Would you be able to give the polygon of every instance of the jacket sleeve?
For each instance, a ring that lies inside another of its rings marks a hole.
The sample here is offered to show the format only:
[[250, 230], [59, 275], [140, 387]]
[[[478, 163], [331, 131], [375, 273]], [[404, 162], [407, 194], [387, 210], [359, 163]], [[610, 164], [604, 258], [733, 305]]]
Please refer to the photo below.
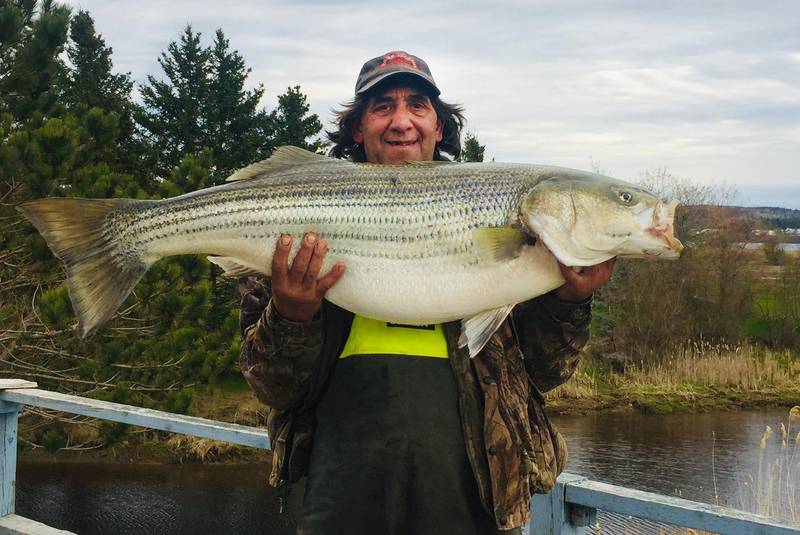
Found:
[[272, 306], [269, 281], [259, 281], [252, 279], [240, 279], [239, 287], [242, 297], [240, 309], [240, 322], [242, 340], [239, 363], [243, 375], [259, 400], [274, 409], [285, 410], [298, 405], [308, 393], [313, 369], [322, 347], [322, 321], [319, 317], [307, 322], [296, 322], [281, 318]]
[[537, 388], [542, 392], [548, 391], [567, 381], [574, 373], [580, 359], [580, 351], [588, 340], [591, 317], [591, 297], [582, 303], [570, 303], [561, 300], [549, 293], [520, 304], [514, 308], [512, 320], [527, 371]]

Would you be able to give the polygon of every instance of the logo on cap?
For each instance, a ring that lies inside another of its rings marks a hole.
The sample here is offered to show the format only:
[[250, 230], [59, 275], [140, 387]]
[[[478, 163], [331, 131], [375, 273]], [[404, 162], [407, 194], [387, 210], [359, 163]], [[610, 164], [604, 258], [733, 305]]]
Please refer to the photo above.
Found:
[[403, 51], [395, 51], [386, 54], [382, 58], [382, 62], [379, 66], [380, 69], [394, 65], [405, 65], [417, 70], [419, 69], [416, 63], [415, 58]]
[[428, 84], [433, 91], [433, 94], [438, 96], [440, 92], [437, 87], [430, 72], [429, 68], [425, 61], [404, 51], [395, 50], [369, 60], [363, 65], [356, 83], [355, 91], [356, 95], [363, 93], [389, 77], [405, 73], [420, 78]]

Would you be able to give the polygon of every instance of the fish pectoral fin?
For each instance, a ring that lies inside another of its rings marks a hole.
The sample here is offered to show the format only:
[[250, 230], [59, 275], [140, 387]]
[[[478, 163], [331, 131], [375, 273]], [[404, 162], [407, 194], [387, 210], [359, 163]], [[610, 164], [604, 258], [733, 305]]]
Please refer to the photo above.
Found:
[[279, 147], [273, 152], [270, 158], [250, 165], [238, 170], [225, 179], [228, 182], [246, 180], [263, 177], [276, 172], [286, 170], [299, 165], [315, 163], [323, 163], [335, 165], [351, 165], [352, 163], [345, 160], [341, 160], [314, 153], [298, 147], [288, 145]]
[[473, 242], [480, 256], [485, 259], [495, 261], [501, 261], [510, 260], [518, 257], [522, 246], [526, 244], [526, 234], [520, 230], [509, 226], [501, 227], [484, 227], [473, 229]]
[[207, 256], [207, 259], [212, 263], [222, 268], [226, 277], [232, 278], [269, 276], [269, 274], [262, 270], [259, 270], [243, 263], [240, 259], [232, 257], [212, 256]]
[[471, 317], [462, 320], [462, 328], [458, 343], [458, 347], [463, 347], [468, 346], [470, 358], [474, 358], [486, 344], [494, 333], [502, 324], [505, 319], [511, 312], [515, 304], [510, 304], [494, 309], [483, 311]]

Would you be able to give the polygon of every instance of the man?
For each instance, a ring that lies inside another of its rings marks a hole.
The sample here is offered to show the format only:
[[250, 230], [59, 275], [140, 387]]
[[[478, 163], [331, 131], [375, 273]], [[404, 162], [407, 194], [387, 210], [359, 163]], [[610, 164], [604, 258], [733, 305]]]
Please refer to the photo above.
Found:
[[[291, 482], [308, 475], [300, 532], [312, 534], [399, 534], [456, 533], [463, 534], [516, 533], [529, 518], [531, 492], [548, 492], [566, 460], [566, 444], [544, 415], [542, 393], [569, 379], [577, 364], [578, 352], [588, 338], [591, 293], [610, 278], [612, 261], [577, 272], [562, 266], [566, 284], [550, 294], [520, 304], [474, 360], [458, 347], [459, 322], [421, 327], [391, 324], [357, 316], [324, 300], [325, 293], [344, 275], [345, 266], [337, 264], [327, 273], [319, 273], [328, 248], [325, 240], [309, 234], [302, 237], [282, 236], [274, 252], [271, 287], [251, 286], [242, 299], [242, 371], [258, 397], [270, 407], [268, 426], [274, 449], [271, 483], [284, 492]], [[328, 134], [335, 144], [331, 155], [379, 164], [446, 159], [443, 153], [459, 156], [462, 119], [460, 108], [444, 103], [426, 62], [399, 50], [365, 62], [356, 84], [355, 98], [338, 116], [338, 131]], [[290, 266], [291, 239], [304, 240]]]

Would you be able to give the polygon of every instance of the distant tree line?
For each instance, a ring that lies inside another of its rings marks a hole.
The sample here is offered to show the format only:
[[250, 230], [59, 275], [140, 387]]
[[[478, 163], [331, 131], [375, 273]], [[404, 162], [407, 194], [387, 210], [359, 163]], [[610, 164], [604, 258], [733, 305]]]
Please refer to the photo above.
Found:
[[778, 216], [773, 217], [762, 215], [761, 220], [768, 226], [772, 228], [783, 229], [791, 228], [796, 229], [800, 228], [800, 214], [796, 215]]
[[[761, 344], [796, 351], [800, 344], [800, 257], [784, 255], [777, 262], [773, 250], [756, 251], [745, 248], [757, 220], [748, 210], [728, 207], [734, 192], [700, 184], [672, 175], [666, 168], [643, 172], [639, 182], [650, 191], [680, 202], [675, 219], [675, 232], [687, 247], [680, 258], [673, 262], [622, 259], [616, 263], [614, 279], [595, 298], [597, 341], [604, 345], [599, 354], [621, 353], [638, 362], [656, 361], [665, 356], [674, 356], [689, 344], [726, 344], [732, 347], [745, 343]], [[769, 264], [782, 264], [770, 269]]]

